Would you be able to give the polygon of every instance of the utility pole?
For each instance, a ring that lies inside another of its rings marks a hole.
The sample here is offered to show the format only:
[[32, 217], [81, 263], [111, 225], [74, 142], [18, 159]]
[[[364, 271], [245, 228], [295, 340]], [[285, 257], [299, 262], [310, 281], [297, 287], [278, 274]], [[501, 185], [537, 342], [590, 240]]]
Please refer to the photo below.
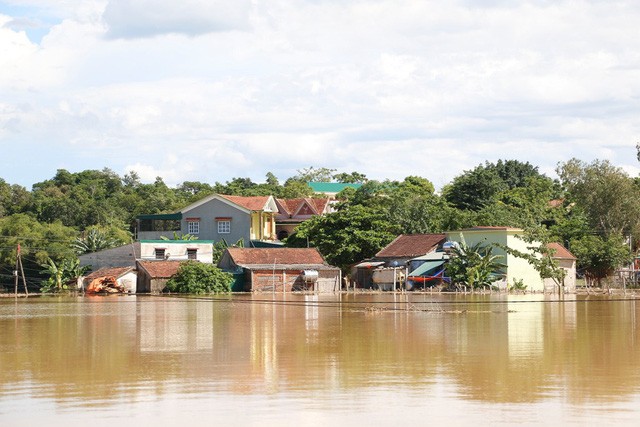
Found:
[[17, 298], [19, 276], [18, 278], [18, 269], [19, 269], [22, 277], [25, 293], [27, 297], [29, 295], [26, 280], [22, 263], [21, 258], [21, 248], [19, 243], [17, 247], [17, 252], [16, 267], [14, 271], [15, 282], [14, 287], [14, 293]]

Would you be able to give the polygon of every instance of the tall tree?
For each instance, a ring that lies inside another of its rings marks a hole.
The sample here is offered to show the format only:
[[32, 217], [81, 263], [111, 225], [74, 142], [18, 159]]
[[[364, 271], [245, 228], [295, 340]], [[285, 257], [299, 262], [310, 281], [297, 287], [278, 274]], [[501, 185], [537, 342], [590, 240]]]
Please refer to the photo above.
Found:
[[303, 182], [332, 182], [334, 173], [337, 170], [323, 167], [319, 168], [315, 168], [312, 166], [298, 170], [297, 171], [297, 175], [291, 178]]
[[333, 179], [340, 183], [364, 183], [368, 181], [368, 179], [365, 174], [360, 173], [355, 171], [350, 173], [340, 173], [333, 175]]
[[323, 216], [317, 216], [301, 224], [298, 228], [293, 238], [287, 239], [287, 246], [304, 246], [308, 243], [311, 247], [316, 247], [330, 264], [337, 266], [346, 271], [348, 267], [358, 261], [371, 257], [394, 238], [397, 234], [384, 212], [377, 209], [357, 205]]
[[495, 202], [503, 192], [517, 188], [523, 188], [529, 186], [533, 179], [544, 180], [551, 182], [549, 178], [539, 173], [537, 167], [515, 160], [500, 160], [495, 164], [487, 162], [456, 177], [450, 185], [445, 186], [443, 193], [445, 199], [455, 207], [462, 209], [477, 211]]
[[560, 163], [557, 171], [566, 189], [569, 200], [581, 209], [586, 215], [593, 230], [603, 236], [629, 234], [638, 232], [640, 219], [640, 191], [632, 179], [621, 168], [613, 166], [610, 162], [597, 160], [587, 163], [574, 158], [565, 163]]

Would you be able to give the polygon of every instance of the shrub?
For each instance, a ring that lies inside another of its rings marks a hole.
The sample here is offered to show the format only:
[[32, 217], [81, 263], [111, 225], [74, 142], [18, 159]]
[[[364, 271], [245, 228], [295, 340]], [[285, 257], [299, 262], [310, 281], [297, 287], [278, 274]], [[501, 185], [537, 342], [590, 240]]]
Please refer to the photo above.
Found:
[[196, 294], [219, 293], [230, 292], [233, 280], [232, 274], [224, 272], [212, 264], [207, 264], [194, 261], [187, 261], [181, 265], [178, 271], [167, 283], [167, 289], [172, 292]]

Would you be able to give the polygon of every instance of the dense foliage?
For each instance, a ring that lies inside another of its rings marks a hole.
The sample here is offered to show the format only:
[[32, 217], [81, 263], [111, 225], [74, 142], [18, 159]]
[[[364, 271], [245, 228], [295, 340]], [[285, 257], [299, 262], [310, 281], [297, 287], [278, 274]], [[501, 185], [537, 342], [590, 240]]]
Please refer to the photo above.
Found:
[[179, 293], [199, 294], [222, 293], [230, 292], [233, 281], [233, 276], [229, 273], [224, 272], [214, 265], [195, 261], [188, 261], [182, 263], [176, 275], [169, 279], [166, 286], [169, 291]]

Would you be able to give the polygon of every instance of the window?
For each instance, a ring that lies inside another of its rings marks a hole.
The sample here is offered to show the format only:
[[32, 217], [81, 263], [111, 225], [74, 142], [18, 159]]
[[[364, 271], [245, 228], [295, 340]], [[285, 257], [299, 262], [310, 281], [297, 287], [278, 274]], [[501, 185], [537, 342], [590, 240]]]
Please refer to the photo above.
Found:
[[188, 234], [195, 235], [199, 234], [199, 221], [189, 221], [188, 223], [187, 221], [188, 229]]
[[190, 260], [197, 260], [197, 248], [193, 249], [187, 249], [187, 258]]
[[220, 234], [229, 234], [231, 230], [231, 221], [229, 220], [219, 220], [218, 222], [217, 220], [218, 232]]
[[165, 259], [165, 249], [163, 248], [155, 248], [155, 259], [160, 260]]

